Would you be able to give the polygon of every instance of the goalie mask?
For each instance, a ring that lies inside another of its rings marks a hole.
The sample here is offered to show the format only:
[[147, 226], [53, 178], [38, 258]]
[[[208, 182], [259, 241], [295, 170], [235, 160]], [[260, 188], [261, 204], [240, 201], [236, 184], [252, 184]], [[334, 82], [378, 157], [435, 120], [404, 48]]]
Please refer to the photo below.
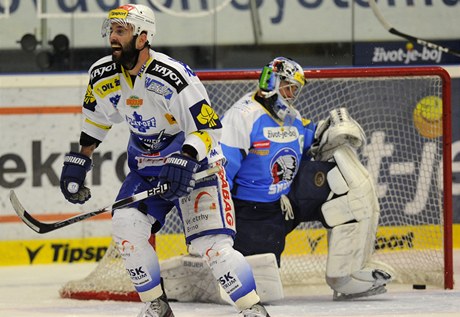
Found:
[[300, 65], [293, 60], [283, 57], [277, 57], [266, 66], [263, 69], [259, 81], [259, 88], [262, 95], [267, 100], [268, 106], [272, 109], [267, 109], [279, 119], [284, 122], [289, 123], [293, 122], [296, 116], [296, 112], [294, 110], [294, 102], [300, 94], [301, 90], [305, 83], [304, 71]]

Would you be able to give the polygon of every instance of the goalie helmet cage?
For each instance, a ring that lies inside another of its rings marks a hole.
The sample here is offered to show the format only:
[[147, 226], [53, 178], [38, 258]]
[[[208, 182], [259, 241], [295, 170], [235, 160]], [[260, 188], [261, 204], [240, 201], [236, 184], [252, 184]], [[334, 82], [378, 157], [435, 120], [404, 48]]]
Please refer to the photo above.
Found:
[[[367, 144], [359, 152], [360, 158], [374, 180], [381, 210], [379, 225], [372, 262], [393, 274], [396, 283], [431, 285], [453, 289], [452, 221], [452, 186], [450, 77], [446, 71], [439, 67], [405, 67], [401, 68], [368, 68], [326, 69], [305, 71], [307, 83], [297, 102], [297, 107], [303, 116], [316, 122], [326, 117], [329, 110], [344, 106], [362, 126], [367, 136]], [[281, 278], [285, 286], [291, 285], [324, 283], [325, 266], [327, 255], [327, 232], [319, 222], [302, 223], [296, 230], [288, 235], [286, 247], [282, 257]], [[139, 300], [129, 279], [117, 250], [111, 245], [103, 258], [85, 279], [67, 282], [60, 291], [62, 297], [85, 299]], [[220, 115], [244, 94], [257, 88], [258, 71], [197, 72], [205, 85], [213, 106]], [[176, 212], [171, 212], [167, 218], [166, 225], [156, 236], [157, 252], [161, 260], [186, 253], [180, 220]]]

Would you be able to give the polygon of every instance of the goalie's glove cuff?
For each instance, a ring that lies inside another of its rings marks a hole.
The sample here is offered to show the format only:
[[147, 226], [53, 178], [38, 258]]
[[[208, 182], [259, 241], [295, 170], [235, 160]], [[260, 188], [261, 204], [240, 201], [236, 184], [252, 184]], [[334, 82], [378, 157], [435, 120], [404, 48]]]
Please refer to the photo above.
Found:
[[193, 177], [194, 173], [196, 173], [200, 166], [199, 162], [191, 157], [179, 154], [174, 154], [167, 158], [165, 164], [161, 170], [159, 176], [159, 186], [166, 183], [169, 184], [169, 189], [162, 196], [163, 198], [171, 201], [189, 195], [195, 186], [195, 181]]
[[86, 173], [91, 169], [92, 163], [91, 159], [84, 155], [73, 152], [65, 154], [64, 161], [64, 165], [61, 173], [60, 184], [61, 191], [67, 200], [72, 203], [84, 204], [91, 196], [89, 188], [85, 187], [84, 184]]

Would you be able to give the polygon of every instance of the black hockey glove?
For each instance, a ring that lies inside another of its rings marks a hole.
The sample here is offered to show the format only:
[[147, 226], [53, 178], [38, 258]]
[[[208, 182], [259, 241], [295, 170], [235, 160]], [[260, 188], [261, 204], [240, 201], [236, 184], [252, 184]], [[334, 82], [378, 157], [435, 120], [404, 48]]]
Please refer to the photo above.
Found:
[[60, 182], [60, 188], [65, 198], [70, 202], [76, 204], [76, 203], [81, 204], [85, 203], [91, 196], [90, 189], [84, 186], [84, 181], [87, 173], [91, 168], [92, 161], [89, 157], [75, 152], [70, 152], [65, 155], [64, 160], [64, 164], [61, 175]]
[[166, 163], [161, 170], [159, 176], [160, 181], [159, 184], [169, 183], [169, 190], [162, 195], [163, 198], [171, 201], [189, 195], [194, 188], [195, 184], [193, 176], [200, 166], [200, 164], [193, 158], [178, 154], [174, 154], [166, 159]]

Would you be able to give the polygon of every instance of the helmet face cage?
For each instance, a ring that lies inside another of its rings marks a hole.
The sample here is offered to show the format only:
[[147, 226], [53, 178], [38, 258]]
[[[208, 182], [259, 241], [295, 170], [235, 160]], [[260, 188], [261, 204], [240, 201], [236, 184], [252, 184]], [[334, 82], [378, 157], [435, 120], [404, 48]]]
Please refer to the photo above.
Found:
[[134, 4], [124, 5], [110, 11], [108, 17], [104, 20], [101, 31], [102, 37], [110, 36], [111, 28], [112, 23], [123, 25], [125, 27], [132, 26], [134, 35], [140, 35], [143, 31], [147, 32], [148, 41], [151, 45], [153, 43], [153, 39], [156, 33], [156, 29], [155, 16], [153, 10], [144, 5]]
[[269, 98], [275, 95], [275, 100], [270, 106], [277, 117], [287, 125], [291, 125], [294, 121], [296, 116], [296, 112], [293, 105], [295, 101], [300, 94], [301, 90], [305, 83], [304, 72], [301, 66], [293, 60], [282, 57], [278, 57], [263, 68], [259, 81], [259, 85], [260, 91], [265, 98]]

